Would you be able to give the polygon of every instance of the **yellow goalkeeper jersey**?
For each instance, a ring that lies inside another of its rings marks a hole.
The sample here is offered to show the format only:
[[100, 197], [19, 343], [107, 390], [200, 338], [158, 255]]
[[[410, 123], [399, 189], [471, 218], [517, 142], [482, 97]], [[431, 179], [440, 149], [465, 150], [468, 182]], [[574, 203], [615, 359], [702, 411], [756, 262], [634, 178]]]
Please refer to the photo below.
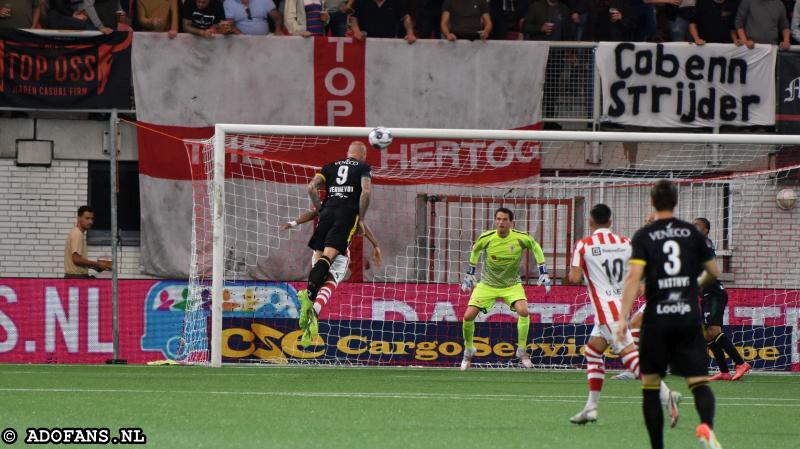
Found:
[[540, 246], [528, 233], [512, 229], [506, 237], [500, 237], [496, 230], [483, 232], [473, 245], [469, 261], [472, 266], [476, 265], [482, 252], [486, 252], [481, 282], [493, 288], [506, 288], [521, 282], [519, 271], [525, 248], [532, 251], [537, 264], [541, 265], [545, 263], [544, 255]]

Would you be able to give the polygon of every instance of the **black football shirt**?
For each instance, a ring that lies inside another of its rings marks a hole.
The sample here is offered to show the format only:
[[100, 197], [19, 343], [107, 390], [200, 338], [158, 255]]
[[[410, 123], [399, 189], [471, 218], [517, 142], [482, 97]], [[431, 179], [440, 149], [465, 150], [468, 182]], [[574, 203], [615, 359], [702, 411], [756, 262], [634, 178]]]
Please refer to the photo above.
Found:
[[342, 207], [352, 209], [358, 212], [359, 208], [360, 197], [362, 192], [361, 183], [363, 177], [371, 177], [371, 169], [370, 165], [352, 158], [336, 161], [326, 165], [322, 169], [319, 174], [324, 178], [326, 189], [326, 197], [322, 207]]
[[714, 258], [713, 250], [707, 245], [705, 237], [691, 223], [675, 218], [658, 220], [640, 229], [632, 238], [632, 255], [629, 263], [644, 266], [647, 305], [644, 316], [647, 321], [667, 319], [671, 320], [688, 318], [700, 320], [700, 314], [698, 304], [699, 289], [697, 279], [704, 269], [704, 263]]

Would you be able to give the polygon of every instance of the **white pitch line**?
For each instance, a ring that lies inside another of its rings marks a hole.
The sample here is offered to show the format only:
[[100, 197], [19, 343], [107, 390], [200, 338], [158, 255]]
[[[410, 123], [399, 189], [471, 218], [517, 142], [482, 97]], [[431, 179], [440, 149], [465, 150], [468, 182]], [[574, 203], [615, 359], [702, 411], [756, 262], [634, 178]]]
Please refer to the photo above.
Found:
[[[392, 399], [437, 400], [498, 401], [511, 401], [580, 403], [586, 401], [584, 396], [505, 395], [472, 394], [408, 393], [380, 392], [295, 392], [277, 391], [273, 392], [245, 391], [205, 391], [183, 390], [147, 390], [125, 389], [35, 388], [0, 388], [0, 392], [33, 393], [88, 393], [147, 394], [155, 394], [159, 395], [172, 394], [207, 395], [298, 397], [325, 398]], [[800, 404], [787, 404], [738, 402], [729, 402], [722, 400], [719, 405], [730, 406], [781, 407], [800, 408]], [[639, 397], [614, 396], [605, 398], [605, 403], [628, 404], [636, 404], [641, 403]]]

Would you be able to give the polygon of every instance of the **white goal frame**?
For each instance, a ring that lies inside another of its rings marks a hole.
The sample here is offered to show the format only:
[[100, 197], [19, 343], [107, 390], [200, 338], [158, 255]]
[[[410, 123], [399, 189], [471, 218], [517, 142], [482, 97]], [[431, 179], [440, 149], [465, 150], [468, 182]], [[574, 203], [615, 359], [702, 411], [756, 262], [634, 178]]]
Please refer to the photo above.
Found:
[[[224, 204], [225, 143], [227, 134], [257, 134], [266, 135], [343, 137], [366, 138], [372, 127], [332, 127], [310, 126], [216, 124], [214, 138], [214, 160], [212, 193], [213, 221], [212, 292], [211, 315], [210, 366], [219, 368], [222, 363], [222, 304], [224, 273]], [[394, 137], [401, 138], [503, 140], [594, 142], [632, 142], [698, 144], [800, 145], [800, 135], [663, 133], [627, 132], [551, 131], [492, 130], [458, 129], [390, 128]]]

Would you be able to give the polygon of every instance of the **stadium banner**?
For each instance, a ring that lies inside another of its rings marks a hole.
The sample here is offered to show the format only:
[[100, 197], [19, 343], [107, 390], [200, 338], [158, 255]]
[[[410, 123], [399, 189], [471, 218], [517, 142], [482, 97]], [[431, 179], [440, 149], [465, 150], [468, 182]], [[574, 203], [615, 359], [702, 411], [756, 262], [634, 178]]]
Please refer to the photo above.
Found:
[[707, 44], [700, 46], [683, 43], [669, 43], [665, 44], [600, 42], [597, 47], [596, 62], [601, 79], [603, 109], [602, 118], [615, 123], [651, 127], [701, 127], [771, 125], [775, 123], [775, 73], [777, 46], [758, 45], [753, 49], [724, 44]]
[[[186, 278], [189, 270], [192, 210], [191, 179], [204, 179], [203, 144], [197, 141], [183, 143], [180, 138], [203, 139], [212, 136], [214, 123], [409, 127], [485, 129], [541, 129], [541, 104], [548, 45], [543, 42], [455, 42], [421, 40], [412, 45], [396, 39], [367, 39], [364, 43], [347, 38], [319, 38], [238, 36], [234, 39], [200, 39], [184, 34], [170, 40], [156, 33], [137, 33], [133, 45], [133, 72], [138, 120], [145, 126], [138, 129], [140, 179], [142, 264], [147, 273], [163, 277]], [[505, 183], [536, 177], [540, 169], [540, 146], [536, 142], [398, 139], [385, 151], [369, 151], [368, 161], [373, 167], [375, 198], [408, 198], [397, 205], [375, 200], [369, 209], [372, 216], [412, 217], [402, 226], [387, 219], [370, 222], [376, 235], [394, 235], [400, 228], [412, 233], [415, 201], [409, 185], [424, 191], [426, 180], [463, 186]], [[247, 177], [247, 183], [276, 182], [291, 184], [275, 189], [306, 203], [305, 185], [313, 175], [313, 168], [344, 157], [349, 141], [295, 137], [301, 149], [290, 150], [254, 135], [233, 144], [227, 171], [228, 176]], [[306, 234], [292, 232], [287, 243], [257, 270], [256, 279], [299, 280], [307, 270], [306, 258], [299, 264], [295, 255], [305, 247]], [[277, 203], [277, 211], [286, 222], [294, 218], [298, 211]], [[385, 241], [384, 257], [388, 259], [406, 251]], [[300, 174], [271, 161], [312, 166]], [[177, 72], [193, 74], [176, 83], [163, 83]], [[373, 280], [373, 274], [357, 270], [355, 279]], [[492, 167], [493, 171], [480, 173], [479, 167]], [[380, 177], [380, 173], [393, 172], [392, 178]], [[208, 70], [210, 64], [223, 70]], [[266, 209], [259, 203], [253, 210]], [[268, 232], [277, 231], [276, 222]]]
[[777, 122], [777, 129], [780, 134], [800, 134], [800, 54], [792, 52], [779, 52], [778, 56], [777, 83], [777, 93], [778, 109], [776, 118]]
[[14, 29], [0, 29], [0, 105], [27, 108], [90, 109], [131, 109], [130, 87], [131, 83], [131, 50], [133, 34], [128, 32], [115, 32], [87, 37], [45, 36]]
[[[223, 319], [222, 350], [223, 362], [266, 362], [280, 364], [329, 360], [342, 363], [381, 365], [458, 366], [463, 355], [462, 323], [441, 321], [432, 326], [429, 322], [335, 320], [320, 321], [320, 335], [307, 349], [299, 345], [303, 332], [297, 329], [296, 320], [277, 319], [257, 320], [228, 319]], [[581, 368], [584, 363], [583, 352], [593, 325], [540, 323], [531, 327], [527, 348], [535, 365], [563, 368]], [[725, 328], [746, 360], [756, 369], [771, 370], [783, 370], [791, 361], [791, 330], [786, 326], [773, 327], [732, 325]], [[517, 366], [516, 351], [516, 327], [515, 323], [485, 322], [476, 325], [475, 344], [477, 352], [473, 363]], [[622, 369], [623, 365], [612, 352], [607, 351], [607, 368]], [[742, 345], [742, 341], [754, 341], [763, 345]], [[766, 334], [775, 335], [763, 340]]]
[[[460, 324], [468, 299], [456, 285], [443, 285], [423, 299], [399, 296], [412, 290], [411, 284], [388, 290], [384, 284], [343, 283], [321, 315], [320, 344], [303, 351], [299, 346], [297, 290], [304, 288], [304, 283], [244, 282], [227, 285], [224, 295], [223, 352], [226, 361], [265, 361], [284, 364], [291, 359], [311, 360], [334, 356], [359, 363], [370, 355], [370, 362], [423, 365], [454, 365], [459, 361], [462, 342]], [[112, 356], [111, 280], [23, 279], [0, 279], [0, 363], [102, 363]], [[725, 319], [726, 330], [745, 358], [757, 368], [800, 371], [798, 348], [800, 300], [794, 292], [747, 289], [730, 289], [729, 309]], [[176, 358], [188, 291], [187, 281], [121, 280], [119, 294], [120, 357], [132, 364]], [[592, 311], [583, 287], [558, 286], [545, 298], [541, 287], [526, 287], [532, 326], [529, 344], [536, 363], [570, 367], [581, 363], [580, 351], [591, 329]], [[505, 305], [498, 302], [489, 313], [478, 316], [476, 331], [482, 362], [503, 363], [510, 362], [516, 337], [515, 314]]]

